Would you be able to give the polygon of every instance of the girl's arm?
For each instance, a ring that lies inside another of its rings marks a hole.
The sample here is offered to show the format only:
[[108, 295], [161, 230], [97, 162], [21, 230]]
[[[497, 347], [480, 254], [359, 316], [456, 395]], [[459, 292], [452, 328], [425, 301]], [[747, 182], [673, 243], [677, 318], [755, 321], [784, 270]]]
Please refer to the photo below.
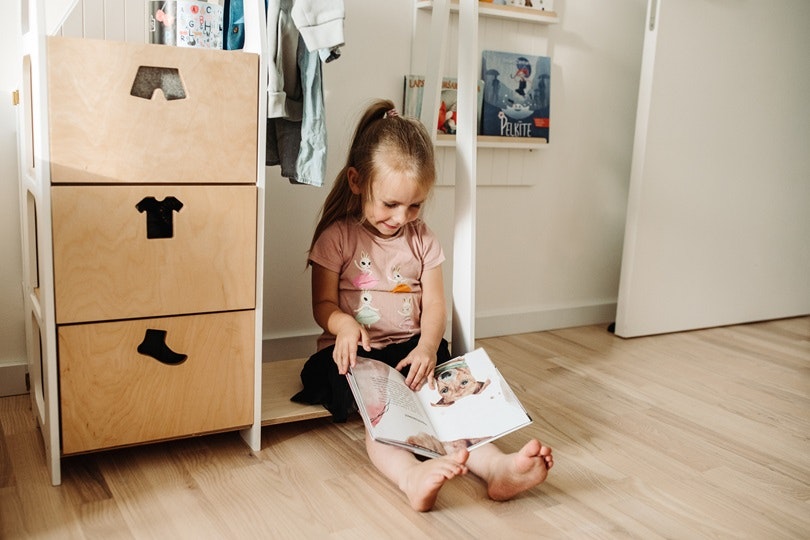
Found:
[[404, 359], [396, 367], [397, 371], [410, 364], [410, 368], [406, 383], [412, 390], [419, 390], [427, 380], [431, 388], [434, 388], [433, 372], [436, 365], [438, 347], [444, 335], [446, 324], [446, 312], [443, 277], [440, 265], [425, 272], [422, 277], [422, 303], [420, 327], [421, 333], [417, 347]]
[[349, 314], [342, 311], [339, 306], [339, 274], [315, 263], [312, 263], [312, 303], [314, 319], [324, 330], [336, 336], [333, 358], [338, 367], [340, 374], [345, 374], [350, 366], [354, 366], [356, 362], [358, 344], [366, 350], [370, 350], [370, 340], [367, 331]]

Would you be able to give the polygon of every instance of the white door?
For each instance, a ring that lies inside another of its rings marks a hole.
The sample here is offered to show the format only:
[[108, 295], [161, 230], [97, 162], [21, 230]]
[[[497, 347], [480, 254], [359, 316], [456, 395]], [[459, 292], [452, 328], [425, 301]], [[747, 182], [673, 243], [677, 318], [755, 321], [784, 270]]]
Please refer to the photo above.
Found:
[[615, 334], [628, 337], [810, 314], [810, 50], [810, 3], [806, 0], [723, 2], [705, 0], [649, 0]]

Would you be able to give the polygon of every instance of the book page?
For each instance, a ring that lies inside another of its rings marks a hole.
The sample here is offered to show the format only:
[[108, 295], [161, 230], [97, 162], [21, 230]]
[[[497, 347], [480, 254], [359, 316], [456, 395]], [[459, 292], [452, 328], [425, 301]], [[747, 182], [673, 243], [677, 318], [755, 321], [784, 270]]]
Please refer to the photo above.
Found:
[[405, 385], [403, 376], [394, 369], [381, 362], [364, 358], [358, 358], [357, 363], [350, 371], [349, 381], [367, 427], [375, 439], [384, 439], [406, 445], [410, 445], [409, 439], [417, 441], [425, 435], [435, 438], [435, 434], [415, 393]]
[[437, 367], [436, 389], [429, 389], [426, 384], [418, 394], [426, 413], [435, 429], [437, 438], [446, 445], [462, 445], [471, 448], [527, 425], [531, 420], [507, 383], [483, 349], [476, 350]]

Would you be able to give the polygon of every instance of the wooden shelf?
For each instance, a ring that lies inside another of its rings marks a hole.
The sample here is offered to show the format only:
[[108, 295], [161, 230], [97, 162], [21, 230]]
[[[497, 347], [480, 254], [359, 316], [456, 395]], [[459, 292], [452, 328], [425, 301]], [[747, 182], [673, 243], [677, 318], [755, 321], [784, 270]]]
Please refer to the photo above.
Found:
[[[477, 148], [524, 149], [542, 149], [548, 146], [547, 140], [543, 138], [508, 137], [487, 136], [479, 135], [477, 138]], [[436, 139], [436, 147], [453, 147], [456, 143], [456, 139], [454, 135], [437, 134]]]
[[290, 401], [290, 397], [302, 389], [300, 373], [306, 358], [286, 360], [262, 362], [262, 406], [261, 425], [265, 426], [331, 416], [330, 412], [320, 405], [303, 405]]
[[[478, 5], [479, 16], [486, 17], [533, 22], [541, 24], [555, 24], [559, 22], [559, 18], [556, 12], [517, 6], [499, 5], [483, 2]], [[433, 4], [432, 0], [418, 0], [416, 4], [417, 9], [432, 9]], [[451, 12], [457, 12], [459, 8], [459, 4], [458, 0], [451, 0], [450, 8]]]

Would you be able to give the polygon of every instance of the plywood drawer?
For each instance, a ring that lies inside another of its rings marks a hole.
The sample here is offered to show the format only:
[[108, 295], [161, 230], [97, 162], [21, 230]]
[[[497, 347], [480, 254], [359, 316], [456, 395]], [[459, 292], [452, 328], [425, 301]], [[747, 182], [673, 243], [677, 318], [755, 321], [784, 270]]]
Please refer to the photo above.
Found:
[[[253, 423], [254, 361], [254, 311], [241, 311], [193, 316], [65, 326], [58, 328], [58, 337], [63, 454], [71, 454], [119, 446], [240, 428]], [[157, 345], [146, 350], [159, 351], [163, 342], [169, 350], [188, 357], [178, 365], [168, 365], [137, 350], [144, 341]]]
[[52, 209], [56, 319], [58, 324], [243, 309], [252, 309], [255, 305], [256, 186], [90, 186], [52, 186]]
[[[258, 55], [239, 51], [206, 50], [100, 40], [51, 37], [47, 41], [48, 61], [51, 180], [55, 183], [101, 182], [106, 183], [162, 182], [181, 183], [256, 183], [258, 85], [250, 82], [258, 80]], [[165, 91], [152, 92], [161, 85]]]

